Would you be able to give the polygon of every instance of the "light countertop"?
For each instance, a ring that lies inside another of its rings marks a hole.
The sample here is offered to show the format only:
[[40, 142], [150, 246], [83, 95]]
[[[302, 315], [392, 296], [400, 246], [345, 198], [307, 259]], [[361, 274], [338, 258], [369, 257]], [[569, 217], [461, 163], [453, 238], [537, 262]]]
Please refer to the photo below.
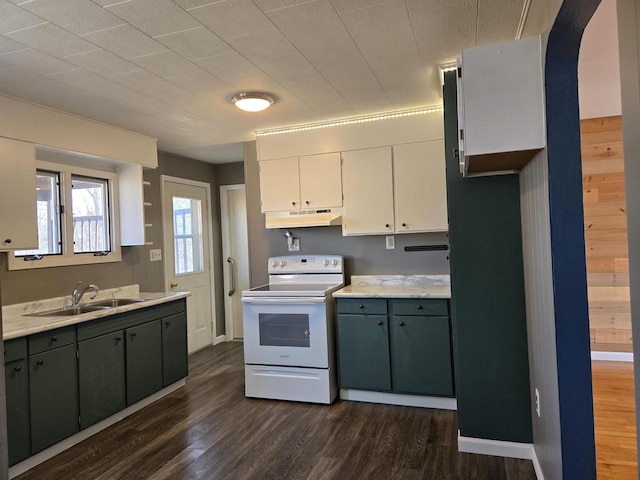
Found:
[[146, 300], [141, 302], [82, 314], [74, 316], [30, 316], [29, 314], [60, 308], [66, 305], [70, 305], [70, 297], [61, 297], [18, 304], [2, 306], [3, 339], [8, 340], [62, 327], [139, 309], [172, 301], [190, 296], [190, 292], [139, 292], [138, 284], [124, 287], [104, 290], [92, 301], [87, 295], [82, 303], [116, 298], [140, 298]]
[[351, 276], [351, 284], [332, 293], [334, 298], [443, 298], [448, 299], [451, 297], [450, 275], [377, 275], [375, 276]]

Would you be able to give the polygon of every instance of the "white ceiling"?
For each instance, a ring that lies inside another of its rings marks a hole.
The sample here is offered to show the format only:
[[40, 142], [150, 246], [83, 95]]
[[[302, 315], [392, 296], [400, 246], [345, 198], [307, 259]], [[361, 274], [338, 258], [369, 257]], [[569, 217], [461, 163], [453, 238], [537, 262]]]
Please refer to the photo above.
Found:
[[[515, 39], [525, 0], [108, 0], [0, 0], [0, 92], [157, 138], [161, 150], [211, 162], [242, 160], [242, 149], [231, 144], [255, 139], [253, 132], [257, 130], [441, 103], [438, 65], [453, 61], [464, 47]], [[270, 110], [255, 114], [240, 112], [228, 101], [238, 91], [264, 91], [278, 100]]]

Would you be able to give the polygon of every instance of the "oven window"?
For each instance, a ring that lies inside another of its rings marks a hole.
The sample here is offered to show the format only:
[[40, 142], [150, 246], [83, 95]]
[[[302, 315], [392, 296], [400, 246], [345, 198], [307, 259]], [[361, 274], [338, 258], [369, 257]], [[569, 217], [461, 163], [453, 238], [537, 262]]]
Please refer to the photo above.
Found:
[[309, 314], [268, 314], [260, 313], [259, 318], [260, 346], [267, 346], [310, 347], [309, 330]]

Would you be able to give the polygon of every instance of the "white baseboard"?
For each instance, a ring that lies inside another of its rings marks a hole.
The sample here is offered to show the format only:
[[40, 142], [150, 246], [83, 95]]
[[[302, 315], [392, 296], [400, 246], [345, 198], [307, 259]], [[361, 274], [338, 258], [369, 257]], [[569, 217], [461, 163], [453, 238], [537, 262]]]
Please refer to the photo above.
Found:
[[591, 360], [606, 361], [614, 361], [629, 362], [633, 362], [633, 353], [629, 352], [617, 352], [595, 351], [591, 351]]
[[340, 399], [344, 400], [407, 406], [426, 408], [431, 408], [451, 410], [457, 410], [457, 400], [453, 398], [402, 394], [346, 389], [340, 389]]
[[227, 342], [226, 335], [221, 335], [214, 338], [213, 345], [217, 345], [221, 343]]
[[534, 445], [532, 448], [532, 460], [537, 480], [544, 480], [544, 475], [542, 471], [542, 468], [539, 462], [536, 451]]
[[529, 443], [510, 442], [461, 436], [458, 430], [458, 452], [490, 455], [495, 456], [533, 460], [534, 450], [533, 445]]
[[161, 398], [184, 386], [186, 381], [182, 379], [170, 385], [150, 396], [101, 421], [42, 451], [9, 468], [9, 478], [11, 479], [42, 463], [69, 448], [81, 442], [151, 404]]

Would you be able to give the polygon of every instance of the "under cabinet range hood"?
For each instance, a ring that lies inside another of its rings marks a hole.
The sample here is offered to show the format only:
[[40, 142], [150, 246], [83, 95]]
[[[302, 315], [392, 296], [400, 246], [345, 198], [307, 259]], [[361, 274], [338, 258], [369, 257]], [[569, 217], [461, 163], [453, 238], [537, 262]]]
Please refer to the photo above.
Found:
[[342, 209], [338, 207], [336, 208], [331, 208], [312, 210], [301, 210], [277, 212], [269, 212], [265, 213], [265, 226], [267, 229], [280, 228], [314, 227], [319, 226], [328, 226], [341, 225], [342, 221]]

